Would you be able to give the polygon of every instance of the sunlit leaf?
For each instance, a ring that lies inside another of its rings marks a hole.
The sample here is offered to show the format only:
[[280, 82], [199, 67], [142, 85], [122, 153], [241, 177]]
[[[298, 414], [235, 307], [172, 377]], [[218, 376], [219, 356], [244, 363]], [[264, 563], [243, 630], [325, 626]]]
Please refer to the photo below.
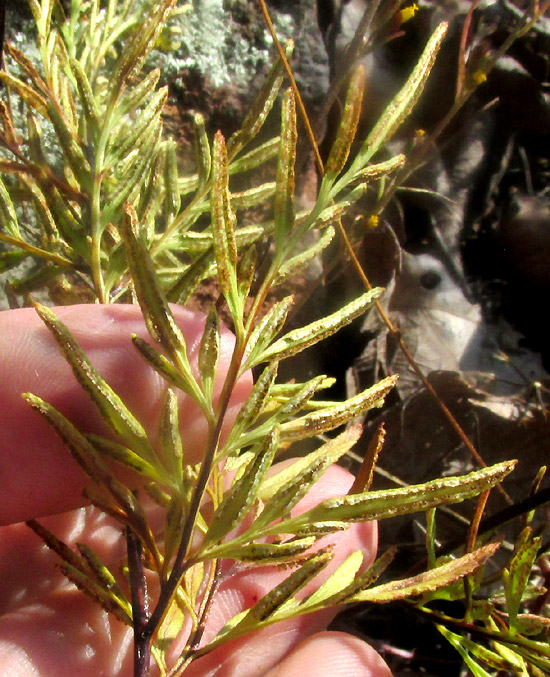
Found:
[[239, 439], [246, 429], [250, 427], [261, 413], [266, 402], [277, 375], [278, 369], [278, 362], [273, 362], [264, 369], [258, 377], [248, 398], [239, 411], [236, 418], [235, 423], [228, 442], [228, 446], [233, 446]]
[[176, 322], [165, 298], [160, 290], [153, 262], [149, 252], [140, 238], [135, 210], [128, 205], [125, 214], [123, 233], [127, 247], [128, 256], [138, 299], [151, 334], [169, 354], [175, 362], [180, 373], [181, 379], [185, 384], [185, 391], [192, 395], [201, 406], [205, 407], [204, 398], [193, 374], [188, 360], [185, 340]]
[[380, 603], [401, 599], [412, 596], [418, 596], [445, 586], [466, 575], [470, 574], [490, 558], [499, 548], [499, 544], [489, 544], [439, 567], [407, 579], [398, 580], [383, 584], [355, 594], [349, 601], [368, 601]]
[[448, 24], [442, 21], [436, 29], [428, 41], [421, 56], [404, 86], [388, 106], [368, 136], [358, 154], [358, 158], [354, 165], [360, 162], [364, 164], [386, 143], [390, 140], [393, 135], [413, 109], [421, 94], [435, 62], [436, 57], [442, 42], [447, 32]]
[[474, 496], [494, 486], [513, 470], [517, 461], [507, 461], [471, 473], [467, 475], [433, 480], [424, 484], [410, 486], [403, 488], [349, 495], [326, 499], [305, 513], [267, 528], [263, 534], [287, 533], [295, 531], [308, 523], [339, 520], [346, 521], [362, 521], [388, 518], [393, 516], [424, 510], [439, 505], [457, 503]]
[[209, 178], [212, 164], [212, 158], [210, 146], [206, 132], [204, 120], [203, 116], [199, 113], [194, 112], [192, 116], [193, 120], [195, 133], [194, 137], [195, 143], [195, 153], [197, 161], [198, 171], [198, 181], [197, 188], [202, 187]]
[[203, 334], [199, 348], [199, 355], [198, 362], [200, 375], [204, 393], [210, 401], [212, 397], [214, 378], [217, 370], [220, 353], [220, 336], [219, 317], [214, 307], [209, 313], [206, 320]]
[[336, 176], [342, 171], [348, 158], [356, 133], [362, 108], [363, 97], [366, 75], [365, 69], [363, 65], [359, 65], [353, 72], [348, 89], [342, 117], [336, 139], [332, 147], [327, 161], [325, 167], [325, 172], [329, 179], [331, 175]]
[[291, 356], [332, 335], [368, 310], [380, 296], [384, 290], [376, 288], [365, 293], [333, 314], [299, 329], [293, 330], [271, 345], [255, 358], [254, 364], [275, 359], [280, 360]]
[[541, 545], [541, 537], [532, 537], [532, 533], [530, 528], [524, 530], [524, 538], [520, 538], [515, 552], [508, 567], [504, 581], [504, 587], [507, 604], [506, 610], [509, 617], [510, 630], [514, 631], [518, 612], [538, 553]]
[[353, 602], [357, 594], [368, 588], [376, 581], [389, 565], [395, 556], [396, 548], [390, 548], [361, 574], [357, 575], [361, 560], [350, 561], [354, 555], [361, 554], [356, 552], [345, 561], [343, 565], [315, 592], [302, 603], [301, 610], [309, 612], [316, 607], [333, 606], [348, 602]]
[[325, 459], [328, 465], [335, 463], [346, 453], [350, 450], [360, 437], [362, 431], [361, 426], [352, 426], [333, 439], [320, 446], [318, 449], [286, 466], [275, 474], [270, 475], [262, 484], [257, 495], [264, 501], [268, 501], [284, 486], [294, 478], [302, 473], [313, 463], [321, 459]]
[[138, 25], [127, 41], [127, 47], [123, 53], [113, 78], [120, 92], [128, 80], [140, 70], [146, 58], [147, 54], [151, 51], [173, 8], [176, 0], [162, 0], [153, 6], [146, 21]]
[[177, 484], [181, 481], [182, 477], [183, 448], [179, 428], [179, 403], [176, 393], [168, 387], [163, 404], [160, 421], [160, 442], [162, 455], [168, 471], [173, 482]]
[[266, 543], [234, 544], [230, 541], [219, 546], [210, 548], [202, 556], [228, 558], [263, 566], [301, 564], [305, 552], [314, 545], [316, 540], [315, 536], [306, 536], [289, 542], [272, 544]]
[[49, 119], [49, 108], [46, 99], [33, 88], [19, 79], [0, 69], [0, 80], [9, 88], [17, 93], [25, 102], [43, 116]]
[[390, 376], [355, 396], [335, 405], [315, 411], [281, 425], [281, 437], [286, 441], [298, 440], [331, 430], [363, 414], [371, 409], [382, 406], [384, 399], [397, 382], [397, 376]]
[[[469, 650], [477, 648], [476, 643], [469, 640], [439, 625], [438, 629], [449, 642], [459, 653], [470, 670], [475, 677], [492, 677], [491, 673], [487, 672], [474, 658]], [[481, 647], [476, 652], [478, 656], [482, 655], [482, 659], [485, 663], [487, 658], [497, 657], [497, 654]], [[509, 668], [509, 663], [500, 660], [501, 665], [505, 664]]]
[[265, 621], [271, 617], [281, 608], [284, 603], [292, 597], [310, 581], [318, 575], [327, 565], [333, 556], [328, 552], [322, 551], [315, 555], [307, 562], [302, 565], [299, 569], [288, 576], [285, 580], [270, 591], [254, 606], [250, 610], [241, 622], [245, 627], [249, 621], [256, 622], [260, 622]]
[[243, 475], [237, 480], [226, 494], [223, 501], [214, 514], [205, 538], [205, 544], [217, 543], [246, 515], [257, 498], [257, 490], [271, 465], [278, 445], [278, 433], [276, 429], [264, 442], [259, 448], [254, 459], [250, 461]]
[[213, 185], [211, 196], [213, 238], [214, 249], [218, 270], [218, 276], [221, 288], [232, 313], [234, 321], [240, 320], [237, 303], [239, 298], [236, 272], [237, 260], [237, 247], [235, 235], [236, 218], [231, 206], [227, 169], [227, 154], [224, 137], [219, 131], [215, 136], [213, 151], [212, 181]]
[[123, 439], [128, 446], [136, 451], [146, 459], [150, 460], [154, 458], [154, 452], [150, 445], [144, 428], [109, 385], [102, 379], [65, 325], [57, 318], [53, 312], [44, 306], [36, 303], [35, 307], [37, 312], [53, 335], [57, 343], [70, 365], [77, 380], [89, 395], [105, 421], [110, 428]]
[[294, 224], [294, 195], [295, 185], [294, 166], [296, 159], [297, 127], [296, 111], [294, 95], [290, 87], [284, 95], [282, 108], [282, 121], [277, 171], [276, 189], [274, 203], [274, 226], [276, 251], [282, 254], [290, 232]]
[[344, 434], [346, 439], [337, 438], [326, 444], [324, 448], [325, 453], [312, 454], [307, 456], [303, 465], [298, 462], [298, 468], [295, 464], [278, 476], [276, 481], [273, 481], [264, 494], [269, 497], [263, 510], [252, 525], [249, 531], [251, 533], [258, 533], [266, 526], [279, 517], [288, 513], [305, 495], [331, 465], [348, 449], [348, 444], [353, 443], [354, 433], [348, 435]]
[[322, 253], [322, 252], [330, 243], [334, 237], [335, 231], [332, 226], [328, 226], [314, 243], [304, 251], [286, 260], [284, 264], [278, 269], [278, 279], [280, 280], [288, 276], [292, 275], [295, 271], [304, 269], [309, 263]]
[[0, 222], [3, 229], [11, 236], [15, 238], [21, 239], [21, 233], [19, 227], [17, 215], [12, 201], [10, 195], [3, 182], [0, 177]]
[[250, 335], [247, 346], [248, 355], [243, 366], [243, 371], [248, 368], [260, 362], [258, 358], [278, 333], [282, 330], [293, 302], [293, 296], [287, 296], [280, 301], [274, 304], [259, 322], [255, 326]]
[[179, 213], [181, 202], [181, 198], [179, 193], [178, 178], [178, 168], [176, 150], [176, 143], [172, 140], [168, 140], [165, 144], [165, 164], [164, 173], [166, 196], [165, 201], [167, 213], [171, 216]]

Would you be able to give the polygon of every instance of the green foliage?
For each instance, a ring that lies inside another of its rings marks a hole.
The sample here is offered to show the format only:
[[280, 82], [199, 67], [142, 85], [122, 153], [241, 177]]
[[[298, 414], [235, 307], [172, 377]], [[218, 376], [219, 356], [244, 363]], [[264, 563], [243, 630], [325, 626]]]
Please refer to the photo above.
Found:
[[[540, 600], [545, 598], [546, 590], [535, 585], [537, 574], [537, 561], [546, 555], [540, 552], [542, 538], [534, 535], [531, 527], [526, 527], [520, 535], [507, 565], [502, 571], [501, 585], [484, 592], [483, 566], [461, 582], [455, 579], [424, 595], [417, 607], [435, 622], [440, 632], [460, 654], [473, 675], [484, 677], [495, 674], [491, 671], [502, 671], [512, 675], [546, 675], [550, 669], [550, 649], [548, 641], [549, 622], [543, 608], [536, 612], [526, 610], [540, 608]], [[465, 600], [466, 609], [465, 618], [452, 618], [431, 608], [431, 603], [438, 599]], [[437, 562], [433, 572], [438, 572], [450, 565]], [[479, 553], [495, 545], [489, 545], [478, 549], [474, 553]], [[432, 534], [430, 548], [433, 548], [434, 533]]]
[[[345, 530], [354, 522], [405, 514], [465, 500], [498, 484], [515, 466], [511, 461], [458, 477], [388, 491], [355, 493], [325, 500], [298, 517], [290, 512], [327, 469], [352, 447], [360, 433], [352, 421], [382, 403], [396, 381], [389, 377], [342, 403], [314, 399], [331, 381], [322, 374], [304, 383], [277, 383], [278, 364], [331, 335], [367, 311], [383, 291], [374, 288], [328, 316], [282, 334], [293, 298], [280, 298], [262, 315], [267, 295], [319, 254], [335, 235], [332, 225], [375, 182], [404, 165], [404, 155], [389, 159], [380, 153], [410, 112], [421, 93], [447, 29], [444, 23], [437, 28], [409, 79], [350, 161], [362, 96], [360, 71], [351, 80], [342, 126], [332, 149], [316, 202], [311, 209], [295, 213], [294, 186], [298, 135], [294, 94], [290, 88], [283, 95], [280, 137], [254, 145], [283, 83], [283, 65], [276, 62], [240, 130], [227, 141], [219, 131], [210, 143], [201, 117], [195, 113], [196, 174], [180, 176], [176, 143], [163, 136], [162, 113], [168, 94], [155, 69], [147, 73], [146, 59], [175, 12], [175, 0], [135, 4], [131, 1], [73, 0], [68, 17], [57, 0], [31, 0], [41, 63], [33, 64], [13, 46], [7, 46], [8, 68], [0, 76], [13, 101], [0, 103], [1, 239], [13, 249], [0, 255], [3, 270], [32, 256], [40, 269], [13, 286], [17, 294], [47, 284], [52, 301], [139, 302], [152, 342], [134, 337], [134, 345], [168, 385], [158, 432], [158, 453], [143, 427], [92, 366], [66, 327], [46, 306], [35, 306], [113, 436], [86, 436], [47, 403], [28, 393], [24, 397], [53, 426], [96, 486], [87, 492], [90, 501], [122, 523], [128, 535], [127, 578], [110, 569], [84, 544], [75, 553], [35, 522], [31, 525], [60, 556], [65, 575], [102, 606], [135, 629], [136, 656], [146, 654], [150, 647], [163, 675], [180, 675], [191, 662], [223, 643], [273, 623], [333, 605], [367, 600], [378, 603], [414, 596], [428, 596], [479, 569], [497, 547], [489, 544], [419, 576], [372, 587], [393, 556], [390, 551], [364, 572], [361, 553], [352, 554], [316, 591], [305, 596], [298, 593], [332, 561], [330, 549], [310, 550], [324, 534]], [[199, 648], [194, 644], [205, 626], [207, 601], [215, 592], [219, 560], [234, 560], [233, 572], [250, 563], [284, 565], [292, 570], [283, 581]], [[214, 278], [221, 296], [205, 320], [196, 369], [190, 364], [186, 343], [169, 303], [185, 303], [206, 278]], [[521, 632], [520, 604], [540, 541], [527, 535], [509, 566], [506, 589], [511, 636]], [[208, 424], [208, 439], [199, 467], [187, 462], [178, 427], [178, 390], [197, 402]], [[165, 512], [164, 532], [153, 534], [138, 493], [119, 482], [107, 459], [135, 470]], [[259, 369], [257, 380], [225, 442], [219, 435], [237, 379], [253, 366]], [[218, 402], [212, 391], [220, 353], [220, 308], [225, 308], [237, 338]], [[293, 442], [307, 438], [318, 442], [310, 454], [269, 475], [273, 463]], [[149, 612], [130, 603], [144, 582], [144, 566], [158, 579], [159, 592]], [[165, 665], [171, 641], [188, 618], [192, 624], [188, 642], [174, 666]], [[240, 211], [272, 202], [272, 218], [244, 226]], [[254, 183], [257, 170], [276, 159], [275, 182]], [[268, 266], [256, 268], [256, 244], [272, 244]], [[233, 177], [250, 173], [250, 188], [240, 194], [232, 191]], [[467, 654], [473, 648], [446, 629], [449, 640]], [[346, 426], [345, 430], [324, 443], [318, 435]], [[14, 99], [26, 110], [23, 118], [12, 115]], [[55, 137], [56, 148], [46, 147], [45, 132]], [[228, 487], [227, 474], [238, 473]]]

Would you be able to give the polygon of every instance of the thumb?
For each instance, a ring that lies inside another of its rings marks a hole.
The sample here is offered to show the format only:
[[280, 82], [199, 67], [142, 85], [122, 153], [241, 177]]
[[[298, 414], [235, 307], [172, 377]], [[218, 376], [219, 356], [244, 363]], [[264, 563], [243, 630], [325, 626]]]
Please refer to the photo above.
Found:
[[294, 677], [298, 675], [314, 675], [318, 677], [391, 677], [391, 672], [386, 664], [376, 651], [362, 640], [346, 633], [326, 631], [316, 634], [306, 639], [300, 644], [277, 665], [266, 673], [265, 677]]

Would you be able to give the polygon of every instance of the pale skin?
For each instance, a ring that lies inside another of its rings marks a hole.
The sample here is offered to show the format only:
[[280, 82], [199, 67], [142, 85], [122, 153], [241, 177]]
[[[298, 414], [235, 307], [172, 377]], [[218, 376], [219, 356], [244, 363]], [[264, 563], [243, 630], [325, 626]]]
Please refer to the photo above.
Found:
[[[55, 565], [57, 559], [21, 521], [36, 518], [71, 546], [82, 540], [94, 547], [106, 562], [117, 562], [125, 550], [119, 526], [92, 508], [83, 506], [82, 492], [87, 479], [53, 431], [19, 396], [28, 390], [54, 405], [84, 431], [104, 433], [103, 425], [84, 391], [80, 388], [49, 333], [32, 309], [0, 312], [0, 530], [0, 674], [15, 677], [55, 677], [63, 675], [125, 677], [132, 674], [132, 632], [67, 583]], [[219, 648], [190, 666], [185, 674], [194, 677], [293, 677], [297, 675], [390, 677], [390, 670], [372, 648], [356, 637], [325, 630], [335, 612], [327, 611], [280, 624]], [[130, 342], [132, 332], [148, 338], [137, 306], [73, 306], [55, 310], [89, 355], [95, 367], [149, 429], [154, 432], [164, 385], [161, 380], [149, 369]], [[222, 584], [207, 624], [206, 638], [214, 633], [226, 620], [248, 606], [288, 575], [288, 571], [267, 568], [247, 570], [228, 577]], [[353, 551], [362, 550], [368, 565], [376, 555], [376, 524], [354, 525], [349, 531], [330, 538], [336, 555], [325, 576]], [[197, 409], [186, 399], [180, 406], [182, 436], [188, 460], [199, 461], [207, 429]], [[300, 513], [328, 496], [345, 494], [354, 479], [345, 470], [331, 467], [317, 486], [294, 510]], [[175, 316], [189, 343], [192, 362], [201, 335], [203, 318], [180, 308]], [[248, 375], [237, 384], [227, 416], [226, 431], [252, 385]], [[232, 336], [225, 330], [218, 382], [218, 391], [232, 348]], [[321, 576], [313, 582], [315, 588], [322, 580]]]

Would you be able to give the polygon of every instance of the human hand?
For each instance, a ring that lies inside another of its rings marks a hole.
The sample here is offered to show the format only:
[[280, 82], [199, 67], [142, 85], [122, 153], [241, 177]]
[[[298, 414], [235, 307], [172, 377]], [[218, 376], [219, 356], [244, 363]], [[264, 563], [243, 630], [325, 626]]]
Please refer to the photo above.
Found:
[[[103, 423], [62, 357], [53, 338], [32, 309], [0, 312], [0, 475], [1, 481], [0, 528], [0, 673], [12, 677], [74, 675], [89, 677], [132, 674], [132, 631], [70, 585], [55, 566], [57, 559], [21, 521], [38, 517], [45, 526], [71, 546], [80, 541], [90, 544], [106, 562], [115, 562], [125, 554], [119, 525], [90, 506], [80, 508], [86, 477], [52, 429], [21, 399], [21, 392], [32, 392], [56, 407], [83, 431], [104, 433]], [[278, 624], [223, 646], [193, 663], [185, 674], [194, 677], [234, 677], [315, 675], [388, 677], [390, 672], [379, 656], [364, 642], [347, 634], [324, 631], [336, 611], [328, 610]], [[140, 419], [154, 430], [162, 398], [163, 382], [144, 362], [128, 339], [132, 333], [148, 338], [137, 306], [86, 306], [61, 307], [55, 311], [67, 325], [101, 374]], [[239, 572], [221, 584], [206, 630], [213, 634], [231, 617], [254, 602], [288, 575], [287, 571], [268, 567]], [[327, 538], [334, 544], [335, 556], [324, 576], [332, 571], [352, 552], [361, 548], [369, 564], [376, 552], [376, 524], [355, 524], [347, 531]], [[206, 426], [194, 404], [186, 400], [179, 410], [185, 458], [196, 463], [204, 446]], [[354, 478], [342, 469], [333, 466], [294, 510], [301, 513], [328, 496], [345, 494]], [[191, 360], [196, 352], [203, 325], [198, 315], [179, 309], [175, 316], [190, 345]], [[226, 420], [227, 430], [250, 389], [250, 376], [237, 383]], [[231, 351], [232, 337], [227, 330], [223, 335], [219, 373], [221, 379]]]

